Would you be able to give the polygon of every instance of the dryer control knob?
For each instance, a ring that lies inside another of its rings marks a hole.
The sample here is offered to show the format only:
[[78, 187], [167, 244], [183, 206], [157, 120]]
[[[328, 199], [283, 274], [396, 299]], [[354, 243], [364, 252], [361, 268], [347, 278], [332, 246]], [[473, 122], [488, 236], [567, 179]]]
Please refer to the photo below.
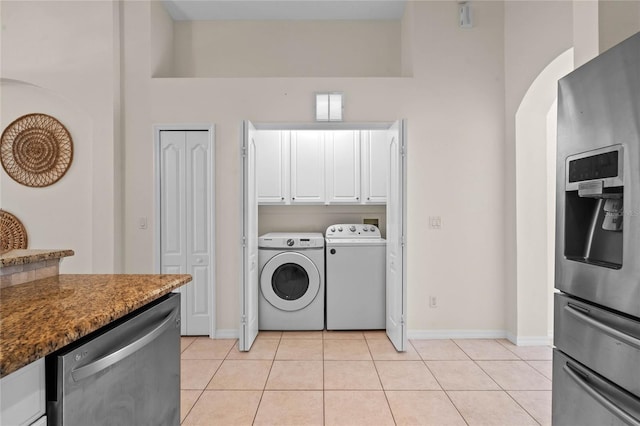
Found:
[[294, 240], [292, 239], [288, 239], [286, 243], [288, 247], [289, 246], [290, 247], [294, 245]]
[[365, 226], [364, 225], [363, 230], [364, 232], [368, 232], [369, 229]]
[[330, 230], [331, 232], [335, 232], [335, 227], [331, 227]]
[[342, 227], [338, 227], [338, 231], [341, 232], [343, 231], [343, 228]]
[[371, 226], [370, 229], [371, 232], [374, 232], [375, 231], [375, 227], [373, 226]]
[[356, 231], [356, 227], [352, 225], [352, 226], [349, 227], [349, 229], [351, 232], [355, 232]]

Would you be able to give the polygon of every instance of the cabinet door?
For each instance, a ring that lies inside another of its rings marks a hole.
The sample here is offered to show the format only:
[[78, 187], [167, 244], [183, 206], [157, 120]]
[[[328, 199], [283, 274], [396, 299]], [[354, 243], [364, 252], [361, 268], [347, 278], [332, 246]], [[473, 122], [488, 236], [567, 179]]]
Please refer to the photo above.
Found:
[[363, 153], [362, 151], [363, 186], [362, 197], [365, 204], [385, 204], [387, 201], [387, 179], [389, 172], [389, 139], [386, 131], [377, 131], [363, 131], [362, 139]]
[[324, 203], [325, 199], [325, 156], [324, 135], [322, 131], [310, 131], [305, 130], [291, 132], [291, 202], [294, 204], [315, 204]]
[[352, 204], [360, 202], [360, 166], [361, 162], [360, 157], [360, 131], [332, 131], [326, 132], [325, 136], [326, 140], [325, 145], [326, 149], [327, 199], [328, 203], [347, 203]]
[[28, 425], [45, 414], [45, 370], [44, 357], [4, 377], [0, 381], [0, 424], [5, 425]]
[[256, 172], [258, 191], [258, 204], [289, 204], [289, 200], [290, 196], [289, 191], [289, 132], [285, 131], [266, 130], [257, 132], [256, 147]]

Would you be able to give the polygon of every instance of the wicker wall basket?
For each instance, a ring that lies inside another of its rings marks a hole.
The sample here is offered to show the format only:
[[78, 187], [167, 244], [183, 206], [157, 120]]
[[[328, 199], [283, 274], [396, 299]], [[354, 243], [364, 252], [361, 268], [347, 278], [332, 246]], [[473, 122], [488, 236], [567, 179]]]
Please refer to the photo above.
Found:
[[11, 123], [4, 131], [0, 139], [0, 158], [3, 168], [12, 179], [26, 186], [33, 187], [45, 187], [51, 185], [61, 179], [70, 167], [73, 157], [73, 141], [67, 129], [55, 118], [45, 114], [35, 113], [22, 116]]
[[12, 214], [0, 209], [0, 254], [1, 254], [14, 249], [26, 249], [28, 246], [28, 240], [26, 230], [20, 220]]

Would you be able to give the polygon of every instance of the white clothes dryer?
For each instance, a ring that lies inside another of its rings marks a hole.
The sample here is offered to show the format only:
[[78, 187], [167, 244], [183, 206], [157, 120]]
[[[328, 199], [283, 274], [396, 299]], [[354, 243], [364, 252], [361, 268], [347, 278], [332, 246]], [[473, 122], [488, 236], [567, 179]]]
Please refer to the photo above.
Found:
[[324, 238], [321, 233], [269, 233], [259, 237], [258, 245], [260, 274], [259, 281], [260, 288], [259, 307], [259, 330], [324, 330], [325, 290], [324, 277], [325, 269]]

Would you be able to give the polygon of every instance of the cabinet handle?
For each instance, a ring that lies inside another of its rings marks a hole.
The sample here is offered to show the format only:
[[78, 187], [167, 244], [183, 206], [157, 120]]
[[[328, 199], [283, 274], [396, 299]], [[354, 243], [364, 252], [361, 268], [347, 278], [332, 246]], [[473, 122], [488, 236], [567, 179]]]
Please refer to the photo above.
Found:
[[359, 200], [359, 197], [356, 197], [356, 200]]
[[295, 197], [292, 197], [292, 200], [295, 200]]
[[367, 200], [370, 200], [370, 197], [367, 197]]
[[284, 201], [284, 197], [281, 197], [281, 200]]

